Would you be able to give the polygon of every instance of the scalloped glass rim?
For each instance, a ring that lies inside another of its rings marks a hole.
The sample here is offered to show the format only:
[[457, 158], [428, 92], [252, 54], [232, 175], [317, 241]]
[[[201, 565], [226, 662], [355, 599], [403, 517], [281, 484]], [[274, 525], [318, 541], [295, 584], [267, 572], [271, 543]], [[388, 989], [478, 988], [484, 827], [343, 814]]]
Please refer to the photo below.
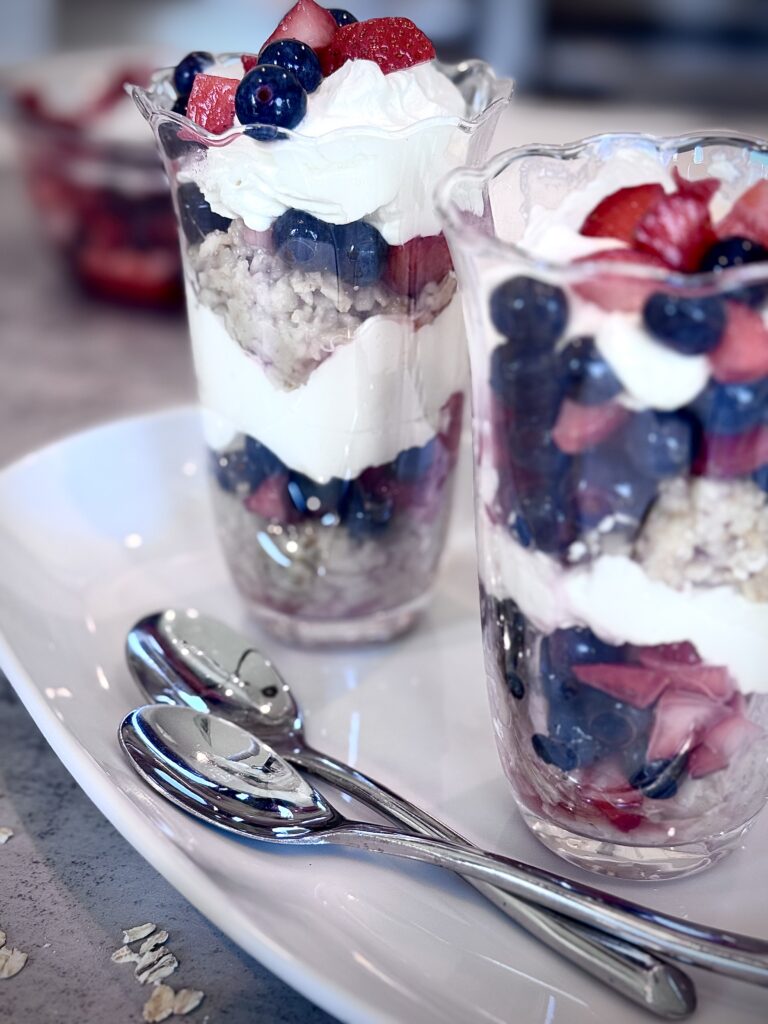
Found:
[[[273, 145], [275, 141], [289, 141], [312, 146], [339, 138], [362, 135], [390, 139], [405, 138], [426, 128], [448, 126], [472, 133], [490, 117], [500, 104], [507, 103], [514, 89], [513, 79], [497, 77], [489, 64], [480, 60], [467, 60], [456, 64], [451, 64], [435, 61], [437, 67], [453, 81], [474, 76], [486, 84], [490, 99], [475, 118], [440, 117], [426, 118], [403, 128], [391, 129], [362, 125], [338, 128], [317, 136], [307, 136], [290, 129], [279, 129], [280, 135], [277, 140], [262, 141], [254, 139], [254, 144]], [[170, 85], [173, 68], [165, 68], [155, 72], [149, 89], [127, 83], [126, 88], [153, 129], [158, 120], [174, 121], [187, 132], [190, 141], [198, 141], [209, 147], [225, 146], [255, 127], [274, 129], [273, 125], [252, 125], [234, 127], [219, 135], [208, 132], [186, 117], [158, 105], [157, 96], [171, 98], [172, 88], [164, 92], [162, 87]], [[215, 54], [216, 63], [229, 62], [241, 58], [239, 54]]]
[[488, 234], [465, 218], [466, 213], [454, 201], [455, 189], [469, 182], [483, 187], [514, 162], [537, 157], [565, 160], [573, 159], [590, 149], [596, 150], [607, 143], [652, 147], [661, 155], [673, 155], [714, 144], [746, 148], [763, 155], [768, 179], [768, 140], [744, 134], [738, 135], [726, 130], [713, 130], [672, 136], [659, 136], [643, 133], [601, 133], [571, 143], [556, 145], [535, 145], [511, 148], [498, 153], [478, 168], [463, 167], [454, 169], [439, 182], [435, 195], [436, 209], [445, 229], [473, 248], [483, 248], [503, 259], [513, 258], [525, 263], [532, 269], [569, 283], [581, 281], [591, 276], [618, 276], [664, 282], [678, 290], [702, 289], [708, 292], [731, 292], [735, 285], [764, 282], [768, 277], [768, 261], [697, 274], [689, 274], [618, 259], [610, 262], [586, 259], [577, 262], [558, 262], [537, 257], [520, 245]]

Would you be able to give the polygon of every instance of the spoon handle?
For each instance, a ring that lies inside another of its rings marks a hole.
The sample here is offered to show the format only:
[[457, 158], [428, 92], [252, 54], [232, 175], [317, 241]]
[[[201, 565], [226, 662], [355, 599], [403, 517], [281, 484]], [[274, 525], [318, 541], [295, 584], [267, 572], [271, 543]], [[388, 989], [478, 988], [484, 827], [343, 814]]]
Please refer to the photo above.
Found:
[[508, 858], [453, 844], [445, 840], [398, 833], [390, 827], [345, 821], [328, 834], [327, 841], [346, 846], [384, 853], [434, 864], [497, 886], [549, 909], [616, 935], [626, 941], [714, 972], [763, 986], [768, 986], [768, 942], [752, 937], [715, 929], [658, 912], [581, 883]]
[[[467, 878], [468, 882], [509, 917], [546, 945], [595, 978], [652, 1013], [667, 1019], [681, 1019], [692, 1012], [696, 1005], [695, 988], [683, 971], [624, 941], [527, 902], [488, 882]], [[308, 747], [303, 747], [287, 757], [290, 762], [353, 796], [397, 823], [420, 834], [468, 846], [467, 840], [449, 827], [379, 783], [348, 765]]]

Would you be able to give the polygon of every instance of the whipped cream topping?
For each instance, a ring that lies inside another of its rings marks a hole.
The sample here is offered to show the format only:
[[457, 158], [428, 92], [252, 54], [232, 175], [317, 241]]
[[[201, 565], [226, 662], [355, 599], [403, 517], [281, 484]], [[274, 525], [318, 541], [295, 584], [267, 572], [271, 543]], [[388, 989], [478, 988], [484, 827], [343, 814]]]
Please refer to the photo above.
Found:
[[[184, 173], [195, 180], [214, 211], [229, 218], [242, 218], [248, 227], [263, 232], [288, 208], [298, 208], [336, 225], [364, 218], [376, 226], [389, 244], [401, 244], [418, 235], [430, 236], [441, 230], [431, 197], [438, 180], [454, 167], [466, 162], [470, 135], [457, 129], [458, 120], [466, 115], [466, 104], [457, 87], [431, 62], [385, 75], [375, 62], [354, 59], [327, 78], [308, 98], [307, 111], [293, 138], [263, 143], [241, 134], [222, 146], [209, 148], [198, 163]], [[236, 77], [237, 68], [229, 63], [211, 70], [225, 77]]]
[[365, 469], [392, 461], [402, 449], [424, 445], [437, 434], [441, 408], [453, 392], [464, 390], [467, 373], [461, 305], [457, 295], [434, 321], [421, 327], [414, 335], [412, 323], [404, 316], [374, 316], [361, 323], [350, 340], [316, 368], [305, 384], [289, 392], [273, 386], [260, 364], [229, 335], [222, 317], [197, 301], [190, 288], [188, 295], [189, 321], [201, 403], [209, 413], [204, 422], [207, 442], [216, 449], [228, 444], [236, 431], [248, 434], [269, 447], [285, 464], [323, 484], [332, 477], [353, 479]]
[[641, 566], [624, 555], [602, 555], [588, 565], [564, 568], [546, 554], [525, 549], [502, 527], [485, 520], [478, 536], [481, 575], [485, 588], [499, 599], [510, 595], [529, 619], [544, 632], [576, 626], [587, 626], [607, 643], [650, 645], [690, 641], [707, 664], [726, 666], [744, 692], [768, 693], [768, 604], [750, 601], [730, 586], [679, 590], [650, 578]]

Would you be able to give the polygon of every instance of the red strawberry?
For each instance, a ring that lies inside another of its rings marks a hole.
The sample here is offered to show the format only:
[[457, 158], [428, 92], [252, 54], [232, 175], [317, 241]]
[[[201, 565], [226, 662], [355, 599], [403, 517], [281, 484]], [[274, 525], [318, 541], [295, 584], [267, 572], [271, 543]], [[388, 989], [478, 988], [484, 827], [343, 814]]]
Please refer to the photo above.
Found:
[[235, 115], [235, 96], [239, 83], [236, 79], [225, 78], [199, 73], [195, 76], [187, 107], [187, 116], [198, 125], [214, 134], [221, 134], [233, 126]]
[[716, 226], [717, 235], [721, 238], [736, 236], [747, 237], [768, 247], [768, 180], [761, 180], [741, 195], [729, 212]]
[[718, 381], [725, 383], [740, 383], [758, 379], [768, 374], [768, 331], [759, 312], [740, 302], [727, 302], [728, 313], [726, 327], [719, 345], [709, 356], [713, 375]]
[[694, 646], [687, 641], [650, 646], [637, 646], [633, 648], [633, 655], [642, 665], [652, 668], [666, 667], [670, 665], [694, 665], [701, 664], [701, 660]]
[[258, 55], [248, 54], [242, 54], [241, 59], [245, 74], [246, 73], [259, 64], [259, 59]]
[[568, 454], [575, 454], [590, 448], [604, 440], [617, 430], [629, 417], [629, 411], [617, 403], [610, 402], [600, 405], [586, 406], [565, 398], [562, 404], [552, 434], [552, 439], [562, 451]]
[[751, 430], [737, 435], [704, 435], [692, 468], [694, 475], [711, 477], [721, 479], [731, 479], [748, 475], [761, 466], [768, 463], [768, 426], [759, 425]]
[[463, 422], [464, 394], [460, 392], [454, 392], [440, 411], [440, 425], [439, 436], [449, 455], [456, 456], [460, 445]]
[[[607, 271], [603, 274], [593, 275], [583, 281], [573, 285], [574, 291], [586, 301], [594, 303], [606, 310], [633, 312], [640, 310], [651, 293], [658, 290], [658, 283], [638, 277], [632, 277]], [[578, 258], [575, 263], [584, 263], [592, 261], [611, 263], [626, 263], [665, 268], [663, 260], [654, 253], [636, 251], [625, 249], [613, 249]]]
[[580, 681], [635, 707], [644, 708], [654, 703], [669, 684], [669, 675], [664, 671], [633, 665], [611, 664], [583, 664], [573, 666], [574, 675]]
[[657, 254], [673, 269], [690, 272], [697, 269], [705, 252], [716, 240], [708, 208], [708, 201], [698, 192], [687, 191], [664, 196], [646, 211], [637, 224], [634, 237], [635, 243], [640, 249]]
[[289, 10], [270, 37], [266, 40], [261, 49], [273, 42], [285, 38], [295, 39], [305, 43], [314, 49], [327, 47], [338, 31], [338, 26], [330, 11], [311, 0], [298, 0], [294, 7]]
[[703, 737], [699, 745], [692, 751], [688, 764], [689, 774], [694, 778], [702, 777], [727, 767], [733, 757], [743, 752], [756, 740], [764, 734], [760, 726], [738, 713], [733, 713], [711, 727]]
[[609, 237], [632, 243], [637, 225], [648, 209], [666, 195], [661, 184], [648, 184], [633, 187], [622, 188], [604, 198], [586, 218], [579, 231], [583, 235], [593, 237]]
[[683, 751], [693, 749], [713, 726], [733, 714], [726, 706], [699, 693], [669, 690], [660, 697], [655, 709], [654, 723], [649, 740], [647, 755], [648, 761], [671, 758]]
[[376, 62], [385, 74], [417, 65], [436, 58], [433, 42], [409, 19], [400, 17], [384, 17], [342, 26], [321, 56], [321, 63], [324, 74], [329, 75], [351, 59], [363, 59]]
[[431, 282], [438, 283], [453, 269], [451, 255], [444, 234], [425, 237], [416, 237], [402, 245], [390, 246], [383, 279], [390, 288], [397, 293], [415, 298], [419, 295], [426, 284]]
[[693, 196], [702, 200], [708, 204], [720, 187], [720, 180], [716, 178], [706, 178], [693, 181], [684, 178], [676, 166], [673, 170], [673, 175], [678, 193]]
[[267, 519], [275, 520], [284, 523], [289, 522], [292, 516], [293, 507], [290, 501], [287, 485], [288, 479], [285, 474], [277, 474], [269, 477], [251, 494], [244, 500], [244, 504], [248, 511], [259, 515]]

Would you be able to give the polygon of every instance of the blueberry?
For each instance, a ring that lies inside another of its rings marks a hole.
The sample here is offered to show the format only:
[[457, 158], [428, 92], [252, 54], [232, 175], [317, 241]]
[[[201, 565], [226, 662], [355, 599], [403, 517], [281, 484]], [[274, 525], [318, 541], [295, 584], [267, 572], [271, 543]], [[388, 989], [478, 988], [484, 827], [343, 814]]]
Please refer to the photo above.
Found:
[[653, 336], [673, 350], [686, 355], [697, 355], [712, 351], [719, 343], [725, 327], [726, 317], [724, 302], [717, 296], [689, 298], [658, 292], [651, 295], [646, 302], [643, 311], [643, 319], [646, 327]]
[[175, 68], [173, 74], [173, 83], [178, 95], [182, 97], [188, 97], [193, 85], [195, 76], [214, 63], [214, 58], [212, 54], [204, 51], [193, 51], [183, 58]]
[[395, 513], [395, 504], [393, 495], [384, 492], [374, 493], [363, 486], [358, 479], [351, 487], [345, 511], [345, 524], [351, 536], [356, 539], [361, 540], [378, 535], [388, 528]]
[[358, 19], [354, 17], [351, 13], [343, 9], [329, 9], [329, 13], [332, 15], [338, 26], [342, 26], [357, 23]]
[[564, 395], [584, 405], [595, 405], [609, 401], [622, 391], [623, 387], [610, 365], [603, 357], [597, 348], [593, 337], [586, 336], [573, 339], [561, 353], [559, 370], [564, 380]]
[[354, 286], [365, 286], [374, 284], [380, 277], [385, 267], [389, 247], [377, 229], [372, 225], [364, 221], [356, 221], [351, 223], [337, 226], [333, 229], [336, 248], [337, 270], [339, 278]]
[[[742, 236], [733, 236], [717, 241], [705, 254], [700, 265], [700, 271], [720, 271], [730, 267], [746, 265], [758, 262], [768, 261], [768, 249], [760, 244]], [[768, 296], [768, 286], [760, 284], [755, 284], [730, 292], [726, 295], [730, 299], [743, 302], [751, 306], [760, 306]]]
[[561, 741], [542, 734], [533, 734], [532, 739], [533, 749], [537, 756], [545, 763], [558, 768], [565, 772], [575, 769], [578, 764], [578, 759], [573, 748]]
[[625, 446], [633, 465], [648, 477], [658, 479], [685, 473], [689, 470], [694, 451], [696, 435], [695, 425], [690, 417], [677, 413], [648, 410], [632, 417], [625, 433]]
[[421, 479], [428, 473], [435, 461], [438, 441], [434, 438], [423, 447], [414, 447], [401, 451], [394, 462], [394, 475], [397, 480], [404, 483], [413, 483]]
[[259, 64], [246, 73], [238, 86], [235, 96], [235, 109], [237, 117], [241, 124], [251, 126], [246, 129], [246, 134], [261, 141], [271, 141], [278, 137], [280, 129], [293, 129], [300, 123], [306, 112], [307, 99], [305, 90], [293, 72], [275, 65]]
[[186, 116], [189, 96], [178, 96], [171, 107], [172, 112], [185, 116]]
[[736, 435], [747, 431], [768, 419], [768, 376], [758, 380], [746, 383], [720, 384], [712, 380], [690, 407], [707, 434]]
[[529, 548], [533, 542], [533, 537], [530, 528], [525, 519], [518, 515], [516, 515], [512, 524], [512, 529], [518, 541], [523, 548]]
[[563, 500], [580, 531], [592, 529], [612, 516], [618, 519], [616, 526], [623, 530], [638, 528], [657, 493], [657, 484], [643, 473], [639, 472], [621, 449], [584, 453], [574, 459], [570, 472], [563, 485], [564, 493]]
[[657, 760], [645, 763], [630, 776], [629, 782], [632, 787], [641, 791], [644, 796], [653, 799], [668, 799], [674, 797], [678, 790], [680, 778], [686, 769], [688, 757], [687, 752], [674, 758]]
[[768, 463], [755, 470], [752, 474], [752, 480], [763, 491], [768, 492]]
[[525, 276], [518, 276], [509, 279], [495, 288], [490, 299], [490, 314], [492, 322], [501, 335], [512, 341], [519, 350], [552, 347], [562, 334], [565, 329], [568, 318], [568, 303], [562, 288]]
[[264, 48], [259, 55], [259, 64], [274, 65], [287, 69], [292, 72], [307, 93], [315, 91], [321, 82], [323, 77], [318, 57], [312, 48], [305, 43], [295, 39], [280, 39]]
[[272, 234], [276, 253], [287, 266], [296, 267], [305, 271], [324, 271], [335, 267], [335, 245], [331, 225], [309, 214], [299, 210], [289, 209], [273, 223]]
[[612, 645], [602, 640], [588, 627], [572, 627], [570, 628], [557, 630], [542, 640], [542, 647], [547, 648], [550, 667], [565, 673], [574, 665], [600, 663], [620, 663], [626, 660], [626, 645]]
[[213, 212], [197, 185], [193, 182], [187, 182], [180, 186], [177, 193], [180, 220], [183, 232], [190, 244], [198, 244], [210, 233], [217, 230], [228, 231], [231, 221]]
[[254, 472], [253, 466], [244, 448], [229, 452], [211, 452], [211, 465], [214, 476], [220, 488], [228, 493], [243, 495], [250, 494], [261, 483], [261, 479]]
[[351, 488], [351, 481], [334, 478], [322, 485], [303, 474], [293, 471], [289, 475], [288, 492], [293, 505], [302, 516], [312, 519], [324, 519], [327, 515], [341, 520], [346, 514]]
[[245, 443], [245, 452], [251, 467], [252, 480], [255, 481], [254, 487], [258, 487], [263, 481], [276, 474], [286, 471], [284, 463], [268, 448], [253, 437], [247, 436]]
[[523, 522], [522, 527], [516, 519], [513, 528], [516, 534], [522, 528], [530, 535], [533, 547], [538, 550], [551, 555], [564, 557], [568, 549], [577, 536], [576, 525], [560, 504], [556, 495], [545, 493], [537, 497], [526, 495], [521, 498], [519, 517]]
[[552, 353], [522, 353], [513, 343], [507, 342], [493, 349], [490, 362], [490, 386], [505, 405], [514, 412], [516, 422], [531, 426], [538, 425], [550, 427], [554, 424], [563, 397], [564, 383], [561, 374], [557, 372], [557, 363]]

